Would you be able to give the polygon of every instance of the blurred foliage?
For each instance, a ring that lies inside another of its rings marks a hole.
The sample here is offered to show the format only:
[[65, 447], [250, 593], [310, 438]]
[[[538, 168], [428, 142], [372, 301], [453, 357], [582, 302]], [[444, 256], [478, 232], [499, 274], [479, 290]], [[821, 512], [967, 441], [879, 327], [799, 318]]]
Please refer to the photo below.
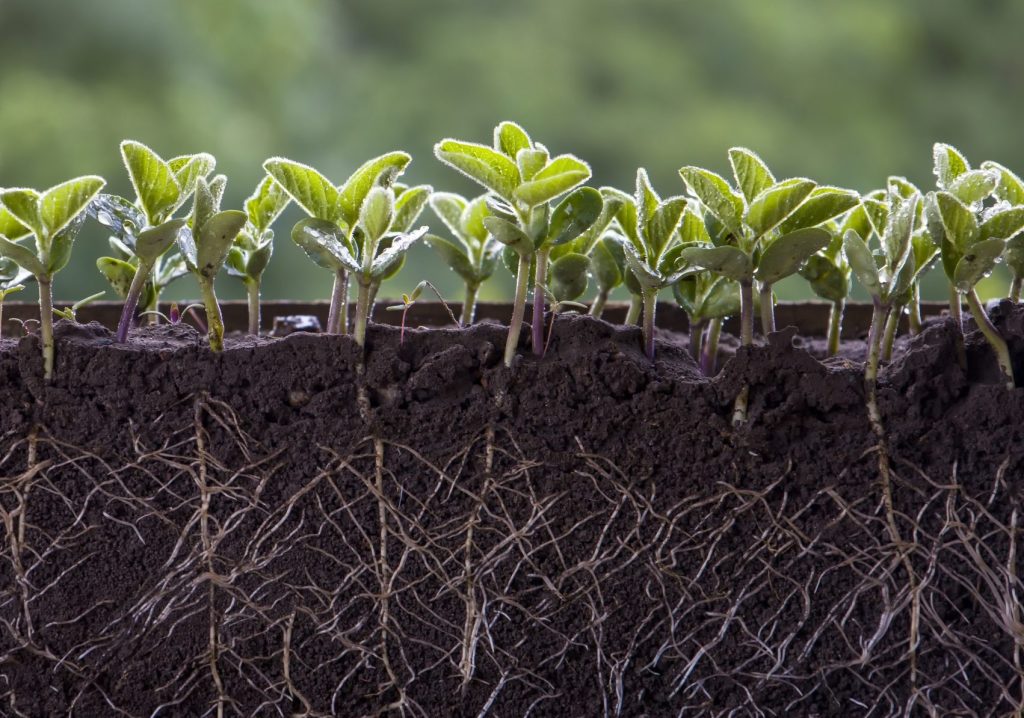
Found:
[[[261, 178], [261, 162], [275, 154], [320, 166], [339, 182], [366, 158], [400, 147], [415, 156], [404, 180], [467, 193], [474, 188], [432, 158], [431, 145], [445, 135], [486, 141], [498, 119], [516, 119], [559, 152], [572, 152], [592, 162], [595, 183], [630, 187], [638, 165], [648, 168], [654, 185], [683, 191], [677, 168], [694, 163], [724, 173], [728, 146], [754, 147], [781, 176], [799, 175], [864, 191], [883, 185], [887, 174], [901, 174], [930, 189], [931, 144], [950, 141], [972, 158], [996, 160], [1024, 172], [1024, 145], [1017, 140], [1024, 107], [1024, 55], [1017, 48], [1024, 10], [1021, 0], [857, 0], [772, 0], [556, 0], [432, 0], [288, 0], [87, 0], [0, 0], [0, 186], [46, 186], [75, 175], [98, 172], [108, 178], [113, 192], [130, 191], [116, 146], [125, 136], [143, 141], [165, 156], [202, 150], [213, 153], [230, 179], [225, 207], [238, 206]], [[327, 298], [330, 278], [313, 266], [287, 238], [300, 213], [293, 206], [277, 224], [278, 246], [264, 284], [266, 298]], [[73, 266], [61, 275], [56, 292], [66, 300], [106, 288], [92, 262], [106, 250], [104, 232], [93, 226], [80, 237]], [[448, 296], [457, 296], [460, 282], [424, 247], [417, 247], [403, 272], [382, 292], [394, 297], [428, 277]], [[501, 270], [482, 298], [509, 297], [511, 278]], [[168, 296], [196, 296], [194, 281], [184, 278]], [[944, 298], [943, 280], [934, 273], [925, 296]], [[778, 287], [783, 297], [810, 293], [793, 280]], [[223, 280], [224, 296], [242, 297], [241, 283]], [[1003, 292], [1003, 281], [992, 278], [988, 291]]]

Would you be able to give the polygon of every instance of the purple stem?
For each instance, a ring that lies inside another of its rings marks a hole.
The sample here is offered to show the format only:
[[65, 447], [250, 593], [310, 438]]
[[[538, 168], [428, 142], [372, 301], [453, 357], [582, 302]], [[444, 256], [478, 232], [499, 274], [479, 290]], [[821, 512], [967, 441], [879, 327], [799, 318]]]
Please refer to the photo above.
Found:
[[116, 342], [121, 343], [126, 342], [130, 327], [134, 318], [140, 296], [151, 271], [152, 266], [140, 262], [126, 296], [116, 335]]

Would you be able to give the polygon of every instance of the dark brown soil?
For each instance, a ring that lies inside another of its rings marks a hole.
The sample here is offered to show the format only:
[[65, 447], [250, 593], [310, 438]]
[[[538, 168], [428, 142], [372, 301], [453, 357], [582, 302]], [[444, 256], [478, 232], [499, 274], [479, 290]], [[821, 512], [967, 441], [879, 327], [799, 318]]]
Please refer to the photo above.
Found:
[[[882, 500], [875, 440], [865, 414], [860, 345], [851, 342], [842, 357], [819, 362], [821, 343], [779, 331], [766, 345], [742, 350], [723, 340], [723, 372], [708, 380], [685, 352], [685, 338], [665, 333], [654, 365], [643, 357], [638, 329], [564, 315], [543, 361], [524, 355], [510, 371], [500, 365], [505, 329], [487, 322], [466, 330], [411, 330], [371, 326], [365, 362], [349, 338], [296, 334], [280, 340], [231, 338], [223, 355], [213, 355], [190, 327], [144, 329], [120, 346], [101, 325], [59, 324], [56, 381], [43, 384], [36, 337], [0, 341], [0, 519], [0, 714], [25, 716], [374, 715], [451, 716], [1012, 715], [1024, 702], [1021, 523], [1024, 458], [1024, 390], [1006, 391], [980, 333], [968, 334], [969, 372], [958, 368], [949, 320], [934, 319], [922, 335], [899, 343], [895, 360], [883, 369], [879, 395], [895, 472], [893, 535]], [[993, 317], [1024, 361], [1024, 311], [1003, 304]], [[734, 431], [729, 418], [742, 385], [751, 386], [749, 423]]]

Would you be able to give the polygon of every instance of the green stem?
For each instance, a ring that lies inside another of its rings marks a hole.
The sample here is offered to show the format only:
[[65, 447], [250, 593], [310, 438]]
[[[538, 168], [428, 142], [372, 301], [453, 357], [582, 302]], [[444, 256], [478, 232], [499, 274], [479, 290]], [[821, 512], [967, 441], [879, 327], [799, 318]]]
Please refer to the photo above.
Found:
[[332, 291], [329, 313], [325, 333], [332, 334], [343, 334], [347, 332], [347, 316], [349, 275], [344, 269], [336, 270]]
[[707, 331], [707, 335], [704, 340], [701, 358], [701, 365], [702, 373], [706, 376], [712, 376], [716, 373], [716, 368], [719, 340], [723, 322], [722, 318], [713, 318], [709, 323]]
[[689, 350], [692, 357], [699, 362], [701, 359], [701, 353], [703, 341], [704, 329], [706, 322], [702, 320], [695, 322], [691, 321], [689, 327]]
[[466, 287], [464, 300], [461, 312], [460, 323], [463, 327], [471, 325], [474, 320], [476, 305], [476, 299], [479, 285], [471, 283], [466, 283]]
[[633, 326], [638, 324], [640, 319], [642, 308], [642, 296], [634, 293], [631, 297], [631, 301], [624, 323], [627, 326]]
[[528, 289], [531, 258], [528, 254], [521, 254], [518, 262], [516, 288], [512, 315], [509, 326], [504, 357], [504, 363], [506, 367], [510, 367], [516, 354], [520, 334], [525, 313], [525, 307]]
[[881, 360], [887, 362], [891, 360], [895, 340], [902, 313], [902, 307], [894, 307], [890, 312], [886, 321], [881, 347]]
[[958, 363], [962, 370], [967, 370], [967, 365], [966, 351], [964, 345], [962, 313], [961, 306], [961, 297], [954, 285], [950, 284], [950, 290], [949, 305], [950, 315], [954, 322], [954, 339]]
[[208, 325], [208, 337], [210, 349], [215, 352], [223, 352], [223, 343], [224, 329], [221, 311], [214, 289], [214, 280], [210, 278], [200, 277], [199, 281]]
[[260, 291], [260, 280], [248, 278], [246, 282], [248, 305], [248, 331], [250, 335], [258, 336], [260, 334], [261, 322]]
[[843, 316], [845, 308], [845, 299], [841, 299], [833, 303], [830, 312], [828, 333], [827, 340], [827, 356], [835, 356], [839, 350], [841, 338], [841, 332]]
[[357, 292], [356, 313], [354, 325], [354, 338], [358, 346], [364, 346], [365, 340], [366, 328], [369, 312], [371, 289], [371, 284], [365, 281], [361, 278], [357, 278]]
[[532, 342], [532, 353], [537, 356], [542, 356], [544, 352], [544, 322], [546, 277], [549, 253], [549, 249], [542, 249], [536, 253], [535, 283], [533, 297]]
[[882, 429], [881, 416], [877, 406], [876, 393], [877, 376], [881, 354], [882, 339], [886, 324], [888, 310], [877, 298], [874, 302], [872, 320], [868, 340], [868, 355], [865, 370], [865, 381], [868, 406], [869, 419], [880, 439], [884, 437], [884, 433]]
[[762, 283], [759, 291], [760, 297], [760, 310], [762, 329], [762, 333], [766, 338], [768, 334], [776, 331], [776, 327], [774, 313], [774, 305], [772, 293], [772, 285], [768, 283]]
[[649, 359], [653, 360], [655, 355], [655, 343], [654, 338], [655, 318], [657, 303], [658, 290], [654, 288], [647, 288], [645, 287], [643, 291], [643, 325], [642, 329], [643, 333], [645, 353]]
[[0, 338], [2, 338], [3, 332], [3, 308], [4, 296], [0, 295]]
[[600, 318], [602, 315], [608, 298], [610, 293], [608, 289], [600, 288], [597, 295], [589, 310], [589, 315], [595, 318]]
[[1020, 301], [1022, 286], [1024, 282], [1020, 276], [1014, 276], [1011, 282], [1008, 298], [1015, 303], [1019, 303]]
[[753, 326], [754, 322], [753, 311], [753, 297], [752, 282], [749, 280], [740, 281], [741, 323], [741, 344], [745, 346], [753, 345]]
[[52, 292], [52, 276], [37, 276], [40, 305], [40, 323], [44, 369], [44, 378], [48, 383], [52, 378], [54, 363], [53, 315]]
[[1012, 389], [1016, 387], [1010, 353], [1007, 344], [989, 318], [987, 313], [981, 303], [974, 288], [966, 293], [967, 304], [979, 328], [988, 341], [996, 355], [997, 361], [1007, 380], [1006, 384], [1008, 389]]
[[919, 282], [915, 282], [912, 289], [911, 301], [909, 307], [909, 315], [908, 319], [910, 335], [915, 336], [922, 332], [922, 319], [920, 301], [921, 303], [920, 292], [920, 286]]
[[136, 312], [139, 299], [152, 269], [152, 265], [147, 265], [140, 262], [126, 296], [116, 335], [116, 341], [121, 344], [126, 341], [131, 324]]

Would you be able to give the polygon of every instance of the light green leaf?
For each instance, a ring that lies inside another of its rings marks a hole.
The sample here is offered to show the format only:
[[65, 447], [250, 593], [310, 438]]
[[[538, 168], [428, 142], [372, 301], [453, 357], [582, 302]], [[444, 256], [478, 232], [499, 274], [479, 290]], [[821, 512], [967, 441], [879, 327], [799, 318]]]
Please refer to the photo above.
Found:
[[692, 265], [703, 268], [720, 275], [738, 281], [750, 281], [753, 276], [753, 265], [750, 257], [738, 248], [732, 246], [725, 245], [716, 247], [686, 247], [680, 254], [680, 258]]
[[477, 281], [476, 272], [464, 248], [448, 240], [433, 234], [427, 234], [424, 239], [427, 245], [439, 254], [447, 266], [466, 282], [471, 283]]
[[999, 209], [985, 218], [979, 229], [979, 239], [983, 240], [991, 238], [1008, 239], [1024, 230], [1024, 206], [1018, 206]]
[[[0, 236], [13, 240], [25, 236], [30, 233], [30, 229], [19, 221], [0, 203]], [[3, 190], [0, 190], [1, 195]]]
[[[872, 197], [864, 197], [861, 204], [871, 228], [879, 238], [883, 235], [889, 219], [890, 208], [888, 203], [880, 199]], [[851, 228], [856, 229], [860, 233], [859, 229], [852, 227]]]
[[740, 314], [741, 308], [741, 301], [738, 283], [725, 277], [715, 279], [702, 300], [698, 312], [702, 319], [722, 319]]
[[647, 259], [640, 255], [640, 254], [630, 241], [622, 244], [626, 264], [634, 277], [643, 288], [661, 288], [665, 282], [663, 277], [653, 268], [649, 264]]
[[992, 271], [1003, 254], [1006, 243], [1004, 239], [988, 239], [977, 242], [971, 246], [957, 264], [954, 272], [953, 281], [959, 292], [967, 292]]
[[516, 158], [516, 163], [519, 170], [522, 181], [527, 181], [531, 180], [548, 164], [549, 158], [549, 154], [546, 149], [535, 149], [525, 148], [520, 150]]
[[964, 203], [948, 192], [936, 192], [934, 197], [944, 231], [949, 240], [962, 251], [971, 245], [979, 237], [979, 230], [977, 219], [974, 214]]
[[377, 186], [371, 189], [362, 205], [359, 220], [368, 235], [371, 242], [377, 242], [388, 230], [394, 217], [394, 196], [392, 190]]
[[389, 245], [372, 261], [371, 274], [375, 279], [385, 279], [397, 273], [400, 262], [404, 261], [404, 257], [413, 244], [426, 235], [428, 229], [425, 225], [408, 233], [398, 235], [392, 238]]
[[882, 296], [882, 288], [879, 273], [874, 258], [870, 249], [863, 239], [853, 230], [848, 230], [844, 235], [843, 245], [845, 253], [852, 269], [859, 282], [872, 297], [880, 300]]
[[0, 257], [7, 257], [24, 269], [30, 272], [37, 277], [46, 273], [46, 269], [33, 251], [29, 248], [2, 237], [0, 237]]
[[591, 175], [590, 166], [572, 155], [561, 155], [553, 159], [530, 180], [521, 184], [515, 191], [515, 197], [531, 207], [540, 205], [572, 189], [588, 179]]
[[421, 185], [405, 189], [397, 196], [395, 202], [395, 215], [391, 225], [391, 231], [402, 233], [408, 232], [419, 217], [429, 198], [433, 188], [428, 185]]
[[916, 194], [903, 200], [890, 214], [882, 240], [882, 245], [885, 252], [890, 273], [894, 275], [900, 271], [909, 256], [912, 247], [911, 242], [913, 230], [916, 220], [920, 196]]
[[345, 236], [341, 227], [335, 223], [313, 217], [302, 220], [295, 225], [291, 235], [293, 240], [313, 262], [326, 269], [336, 271], [343, 269], [354, 272], [361, 270], [360, 266], [345, 244]]
[[998, 174], [985, 170], [970, 170], [962, 174], [951, 183], [948, 191], [963, 202], [969, 205], [987, 198], [996, 187], [998, 180]]
[[998, 177], [998, 182], [994, 192], [999, 199], [1006, 201], [1013, 205], [1024, 205], [1024, 181], [1017, 175], [1002, 165], [991, 161], [981, 163], [982, 168], [995, 173]]
[[1004, 256], [1008, 266], [1015, 277], [1024, 277], [1024, 234], [1019, 234], [1007, 241]]
[[950, 188], [955, 180], [970, 169], [969, 164], [961, 153], [955, 148], [950, 145], [942, 143], [935, 143], [933, 147], [933, 172], [936, 177], [939, 188], [944, 190]]
[[48, 235], [52, 237], [61, 231], [86, 210], [89, 203], [105, 185], [105, 180], [97, 176], [84, 176], [62, 183], [45, 191], [39, 199], [40, 215]]
[[354, 225], [359, 219], [362, 207], [372, 188], [376, 186], [387, 188], [400, 176], [411, 161], [411, 157], [408, 153], [396, 151], [371, 159], [360, 166], [338, 190], [338, 199], [341, 215], [349, 225]]
[[916, 186], [904, 177], [898, 176], [890, 176], [887, 181], [887, 189], [889, 193], [892, 193], [901, 198], [906, 199], [919, 191]]
[[744, 201], [729, 186], [723, 178], [716, 174], [698, 167], [689, 166], [680, 169], [680, 174], [692, 194], [704, 204], [737, 239], [742, 236], [741, 222], [743, 214]]
[[483, 219], [483, 223], [492, 236], [503, 244], [513, 248], [520, 254], [531, 254], [534, 250], [533, 244], [523, 230], [516, 225], [502, 218], [490, 216]]
[[45, 261], [48, 274], [54, 275], [66, 266], [70, 260], [73, 244], [85, 222], [86, 216], [84, 212], [80, 212], [75, 218], [51, 239], [49, 250], [46, 254]]
[[127, 296], [137, 270], [135, 266], [127, 262], [111, 257], [102, 257], [97, 260], [96, 266], [112, 287], [117, 295], [123, 299]]
[[816, 227], [860, 205], [860, 197], [856, 192], [832, 187], [817, 187], [797, 209], [779, 226], [780, 231], [785, 234], [808, 227]]
[[312, 217], [334, 223], [340, 215], [339, 193], [330, 181], [315, 169], [306, 165], [282, 158], [270, 158], [263, 165], [267, 172], [298, 205]]
[[823, 249], [829, 244], [831, 236], [828, 231], [815, 227], [809, 227], [786, 234], [768, 244], [761, 255], [754, 278], [765, 284], [773, 284], [797, 272], [800, 267], [810, 256]]
[[175, 209], [185, 202], [195, 189], [196, 183], [200, 177], [206, 178], [216, 168], [216, 159], [208, 153], [198, 153], [191, 155], [184, 155], [168, 160], [168, 165], [171, 169], [180, 188], [180, 195], [175, 205]]
[[435, 145], [435, 154], [437, 158], [510, 202], [515, 199], [515, 192], [520, 183], [519, 170], [515, 162], [500, 152], [484, 145], [459, 141], [452, 139], [445, 139]]
[[624, 251], [621, 243], [628, 241], [615, 235], [609, 234], [600, 239], [594, 246], [591, 256], [591, 263], [596, 282], [602, 290], [610, 290], [620, 285], [623, 281]]
[[686, 198], [680, 196], [666, 199], [659, 203], [644, 226], [644, 234], [649, 252], [649, 256], [656, 258], [661, 256], [663, 251], [680, 225], [683, 216], [688, 206], [688, 202]]
[[638, 231], [639, 227], [638, 222], [638, 214], [635, 199], [628, 194], [612, 188], [606, 188], [605, 193], [619, 200], [620, 206], [615, 218], [620, 230], [625, 234], [628, 239], [638, 246], [640, 242]]
[[174, 219], [152, 228], [141, 231], [136, 240], [135, 253], [142, 261], [150, 264], [167, 251], [176, 241], [178, 232], [187, 222], [183, 219]]
[[140, 203], [146, 215], [149, 224], [158, 224], [167, 212], [178, 206], [182, 195], [182, 190], [170, 165], [144, 144], [134, 141], [126, 140], [121, 143], [120, 147], [123, 160]]
[[245, 272], [248, 277], [255, 279], [259, 279], [265, 271], [273, 254], [273, 243], [268, 243], [251, 253], [245, 267]]
[[763, 236], [776, 227], [798, 208], [816, 187], [814, 181], [803, 179], [790, 179], [779, 183], [762, 192], [750, 203], [744, 218], [746, 224], [752, 228], [756, 236]]
[[245, 200], [244, 205], [249, 221], [259, 233], [265, 232], [281, 214], [287, 206], [290, 200], [290, 195], [269, 175], [263, 178], [251, 196]]
[[192, 269], [207, 278], [212, 278], [220, 271], [236, 237], [245, 225], [247, 218], [244, 212], [237, 210], [228, 210], [213, 214], [199, 229], [196, 251], [196, 265]]
[[575, 300], [584, 294], [588, 285], [588, 273], [591, 263], [590, 258], [580, 253], [569, 253], [551, 263], [549, 275], [551, 289], [556, 301], [562, 302]]
[[694, 209], [689, 203], [680, 223], [679, 230], [682, 242], [688, 244], [704, 244], [708, 245], [712, 244], [712, 240], [707, 230], [704, 220]]
[[800, 275], [808, 281], [813, 291], [819, 296], [827, 300], [834, 302], [845, 300], [849, 296], [850, 286], [848, 273], [843, 271], [828, 257], [819, 254], [811, 256], [800, 270]]
[[453, 236], [461, 240], [463, 232], [462, 221], [462, 215], [467, 205], [467, 200], [458, 194], [447, 192], [436, 192], [429, 196], [429, 204], [433, 212], [446, 226]]
[[14, 188], [4, 190], [0, 196], [0, 200], [8, 212], [16, 222], [28, 228], [38, 237], [46, 237], [46, 229], [41, 214], [39, 204], [40, 195], [37, 191], [27, 188]]
[[740, 147], [735, 147], [728, 150], [729, 157], [737, 187], [741, 190], [746, 200], [750, 202], [762, 192], [775, 184], [776, 180], [767, 166], [759, 156], [751, 150]]
[[603, 205], [603, 197], [599, 191], [590, 187], [581, 187], [572, 192], [557, 205], [551, 214], [546, 243], [555, 246], [573, 241], [597, 221], [601, 213]]
[[524, 129], [516, 123], [509, 121], [503, 121], [494, 130], [494, 147], [512, 160], [516, 160], [519, 152], [524, 149], [531, 149], [533, 145], [532, 141]]

